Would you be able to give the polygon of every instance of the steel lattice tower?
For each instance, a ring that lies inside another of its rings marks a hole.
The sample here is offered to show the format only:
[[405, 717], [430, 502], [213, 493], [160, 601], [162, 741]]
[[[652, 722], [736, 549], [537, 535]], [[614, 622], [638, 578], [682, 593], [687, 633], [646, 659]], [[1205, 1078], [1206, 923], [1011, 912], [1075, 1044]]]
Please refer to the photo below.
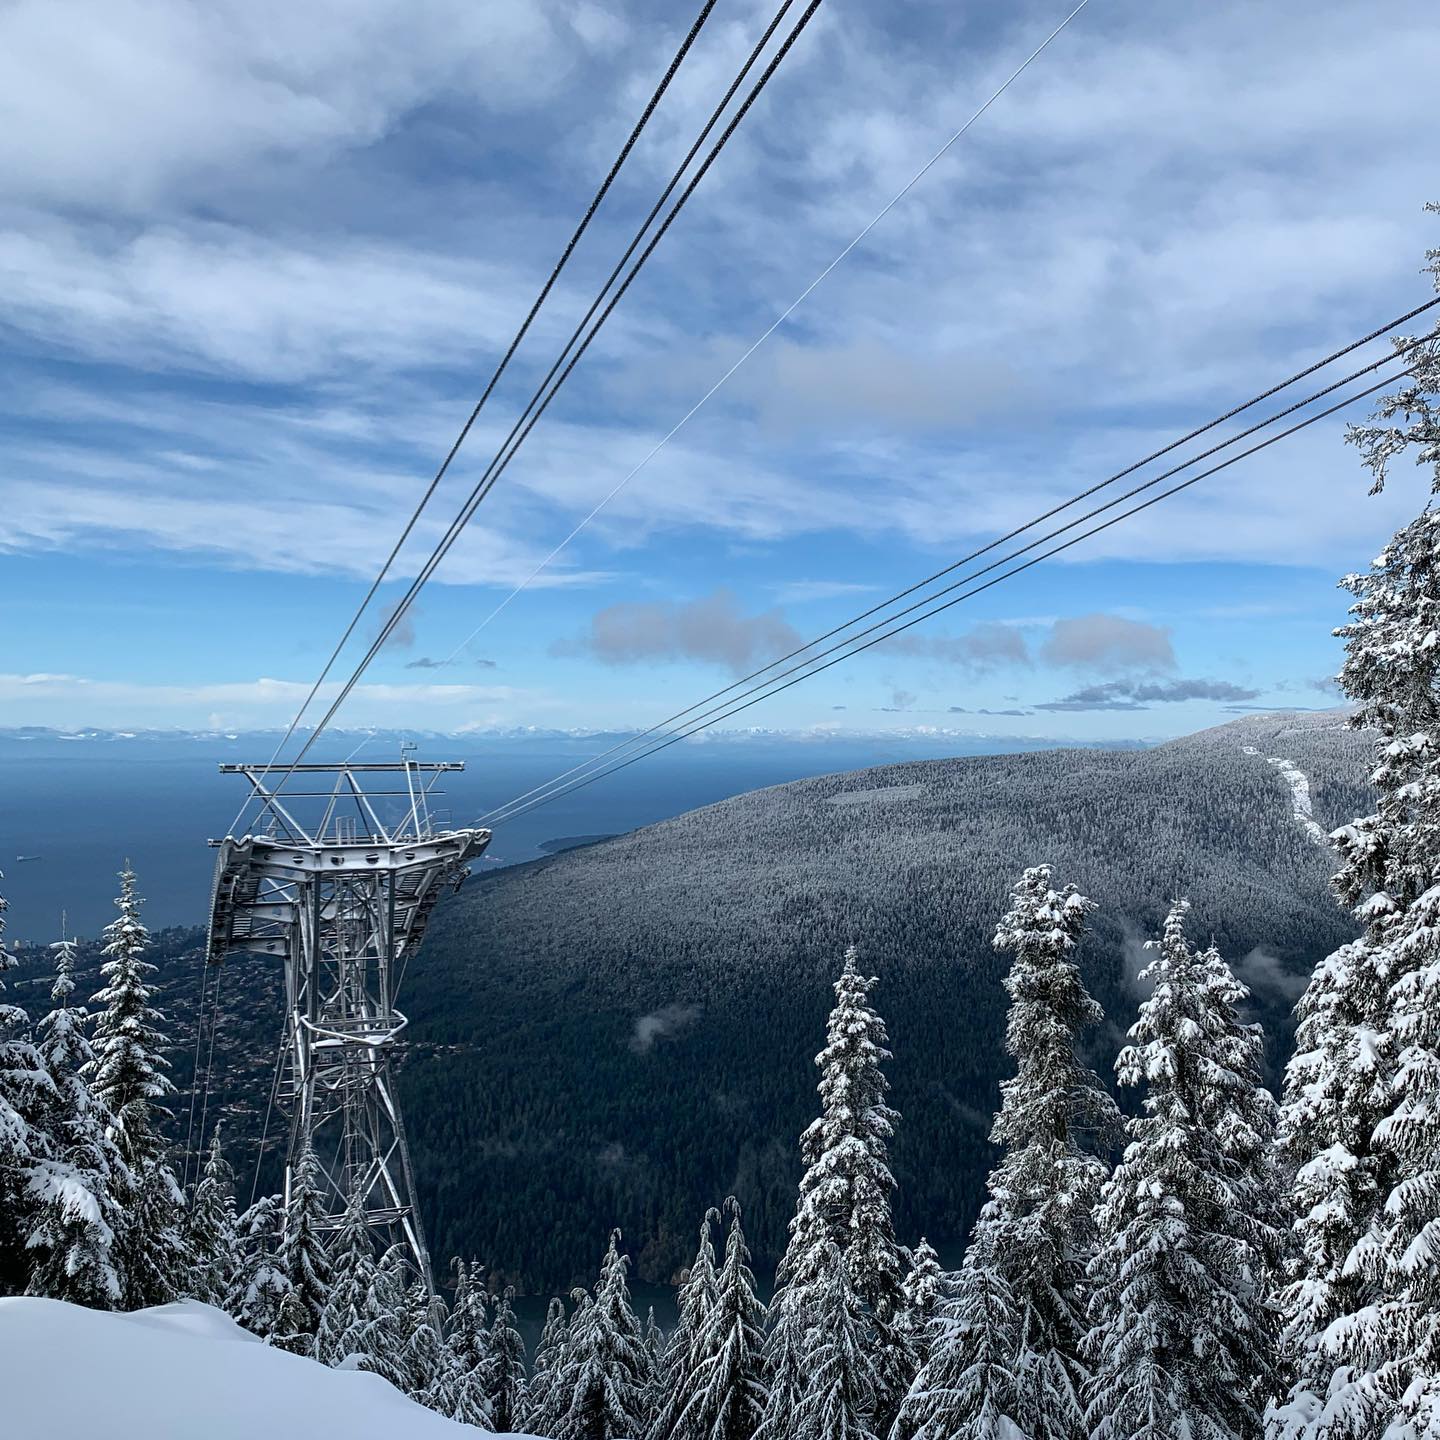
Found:
[[[280, 1098], [291, 1116], [284, 1191], [288, 1206], [297, 1167], [307, 1148], [315, 1155], [325, 1209], [324, 1232], [338, 1233], [351, 1206], [358, 1207], [379, 1248], [403, 1244], [428, 1288], [432, 1280], [402, 1117], [394, 1095], [391, 1063], [407, 1020], [395, 1004], [401, 981], [439, 895], [464, 880], [467, 862], [485, 849], [491, 833], [482, 829], [435, 830], [429, 811], [430, 788], [442, 772], [463, 770], [463, 762], [424, 764], [406, 760], [395, 764], [220, 765], [221, 772], [245, 775], [259, 804], [258, 832], [211, 842], [218, 847], [208, 949], [212, 964], [239, 950], [273, 956], [284, 966], [287, 1057]], [[386, 775], [403, 779], [403, 788], [365, 792], [359, 776]], [[313, 786], [318, 776], [334, 777], [325, 787], [278, 793], [291, 776]], [[382, 824], [379, 812], [398, 799], [404, 816], [397, 824]], [[308, 812], [319, 812], [315, 823], [300, 822]]]

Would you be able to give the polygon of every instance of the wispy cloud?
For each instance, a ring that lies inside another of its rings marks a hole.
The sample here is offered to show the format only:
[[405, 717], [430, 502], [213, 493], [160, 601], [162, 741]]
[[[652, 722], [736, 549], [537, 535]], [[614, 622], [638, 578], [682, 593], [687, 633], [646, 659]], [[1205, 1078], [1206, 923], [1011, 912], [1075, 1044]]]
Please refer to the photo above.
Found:
[[670, 1037], [694, 1023], [704, 1013], [700, 1005], [672, 1003], [638, 1017], [634, 1022], [629, 1044], [631, 1049], [638, 1054], [648, 1053], [660, 1039]]
[[1132, 671], [1151, 672], [1171, 670], [1175, 667], [1176, 659], [1169, 633], [1160, 627], [1111, 614], [1090, 614], [1057, 620], [1041, 649], [1041, 656], [1048, 664], [1106, 673]]
[[802, 638], [777, 610], [744, 615], [735, 594], [719, 589], [711, 595], [690, 602], [625, 602], [604, 608], [592, 616], [588, 630], [572, 640], [557, 642], [552, 651], [558, 655], [588, 655], [611, 666], [663, 661], [687, 660], [721, 664], [738, 674], [799, 647]]
[[1087, 686], [1055, 701], [1037, 703], [1033, 708], [1044, 711], [1067, 712], [1147, 709], [1152, 703], [1168, 704], [1199, 700], [1233, 702], [1253, 700], [1262, 692], [1223, 680], [1200, 679], [1162, 681], [1117, 681]]

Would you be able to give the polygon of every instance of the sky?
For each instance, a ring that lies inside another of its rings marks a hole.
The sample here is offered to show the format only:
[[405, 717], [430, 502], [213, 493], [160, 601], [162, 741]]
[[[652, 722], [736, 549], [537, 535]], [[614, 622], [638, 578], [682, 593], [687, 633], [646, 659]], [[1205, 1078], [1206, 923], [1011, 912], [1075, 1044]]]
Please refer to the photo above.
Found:
[[[925, 576], [1430, 296], [1423, 254], [1440, 236], [1423, 203], [1440, 193], [1413, 146], [1440, 66], [1440, 15], [1428, 0], [1386, 6], [1092, 1], [1033, 65], [530, 586], [483, 623], [877, 213], [1066, 13], [1068, 5], [827, 0], [607, 326], [343, 710], [340, 723], [452, 730], [645, 727]], [[694, 14], [675, 0], [308, 0], [10, 0], [0, 18], [0, 725], [241, 728], [287, 722], [304, 696], [529, 306]], [[1222, 722], [1245, 709], [1334, 705], [1343, 573], [1361, 568], [1425, 496], [1407, 474], [1371, 498], [1341, 413], [727, 723], [782, 729], [1159, 738]], [[499, 444], [765, 22], [771, 5], [721, 0], [414, 536], [345, 658], [353, 664]]]

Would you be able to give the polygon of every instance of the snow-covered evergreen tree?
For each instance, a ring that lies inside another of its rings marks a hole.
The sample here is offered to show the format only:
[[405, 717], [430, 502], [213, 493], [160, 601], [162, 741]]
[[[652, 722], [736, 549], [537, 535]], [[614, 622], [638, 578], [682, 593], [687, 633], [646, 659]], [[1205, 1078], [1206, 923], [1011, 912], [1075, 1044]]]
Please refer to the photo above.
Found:
[[1269, 1303], [1271, 1233], [1252, 1211], [1270, 1178], [1263, 1134], [1253, 1144], [1250, 1131], [1263, 1131], [1272, 1108], [1261, 1096], [1259, 1028], [1239, 1025], [1232, 1005], [1245, 993], [1213, 950], [1197, 956], [1185, 937], [1186, 901], [1172, 907], [1154, 958], [1139, 978], [1154, 985], [1115, 1065], [1122, 1085], [1146, 1085], [1142, 1114], [1126, 1122], [1129, 1145], [1106, 1189], [1099, 1211], [1101, 1242], [1092, 1270], [1095, 1286], [1087, 1351], [1094, 1365], [1088, 1415], [1093, 1440], [1188, 1440], [1200, 1434], [1219, 1440], [1254, 1440], [1260, 1433], [1264, 1401], [1272, 1381], [1273, 1316]]
[[649, 1362], [640, 1325], [631, 1304], [626, 1276], [628, 1260], [618, 1249], [619, 1231], [613, 1231], [592, 1302], [578, 1308], [569, 1325], [564, 1384], [566, 1410], [557, 1433], [557, 1440], [614, 1440], [642, 1433], [649, 1380]]
[[121, 1258], [129, 1218], [122, 1204], [134, 1181], [109, 1131], [109, 1115], [92, 1094], [82, 1075], [94, 1055], [84, 1031], [88, 1016], [83, 1007], [72, 1004], [76, 958], [74, 942], [67, 939], [54, 944], [56, 975], [51, 991], [52, 1008], [38, 1027], [38, 1053], [52, 1084], [39, 1099], [41, 1123], [48, 1140], [45, 1157], [38, 1159], [31, 1172], [30, 1193], [37, 1209], [26, 1241], [30, 1267], [28, 1292], [98, 1308], [112, 1308], [122, 1303], [125, 1287]]
[[333, 1270], [321, 1239], [320, 1225], [323, 1217], [322, 1199], [318, 1186], [318, 1161], [308, 1145], [302, 1152], [292, 1177], [291, 1192], [284, 1216], [283, 1231], [276, 1257], [277, 1265], [287, 1282], [286, 1299], [290, 1310], [281, 1318], [282, 1332], [288, 1338], [285, 1347], [296, 1353], [312, 1354], [314, 1341], [333, 1281]]
[[[1332, 834], [1341, 863], [1336, 892], [1364, 927], [1364, 934], [1319, 967], [1299, 1007], [1297, 1053], [1287, 1073], [1283, 1126], [1285, 1150], [1297, 1176], [1290, 1201], [1302, 1259], [1282, 1301], [1293, 1316], [1286, 1333], [1286, 1355], [1294, 1374], [1289, 1400], [1272, 1419], [1278, 1436], [1440, 1435], [1440, 1283], [1436, 1280], [1440, 1225], [1440, 962], [1435, 939], [1440, 907], [1440, 699], [1440, 516], [1431, 503], [1393, 538], [1366, 573], [1342, 581], [1355, 597], [1349, 623], [1336, 632], [1347, 644], [1340, 684], [1355, 706], [1350, 723], [1376, 735], [1376, 810]], [[1413, 371], [1370, 421], [1349, 431], [1379, 491], [1404, 456], [1427, 470], [1432, 496], [1440, 491], [1440, 339], [1396, 339]], [[1428, 252], [1428, 267], [1440, 291], [1439, 249]]]
[[805, 1341], [804, 1367], [808, 1380], [793, 1418], [793, 1440], [876, 1440], [871, 1418], [876, 1412], [879, 1381], [863, 1314], [861, 1299], [852, 1285], [850, 1264], [833, 1241], [825, 1241], [815, 1259], [816, 1275], [806, 1288], [811, 1306]]
[[337, 1236], [330, 1257], [333, 1280], [321, 1311], [315, 1337], [314, 1359], [334, 1367], [353, 1357], [363, 1366], [366, 1354], [368, 1304], [373, 1284], [375, 1267], [372, 1243], [360, 1208], [353, 1204], [347, 1208], [344, 1226]]
[[1279, 1148], [1294, 1177], [1287, 1202], [1296, 1241], [1287, 1285], [1279, 1296], [1279, 1308], [1287, 1316], [1279, 1349], [1291, 1381], [1287, 1403], [1270, 1416], [1270, 1434], [1299, 1440], [1311, 1432], [1342, 1362], [1359, 1358], [1346, 1328], [1331, 1330], [1344, 1316], [1365, 1311], [1380, 1294], [1374, 1276], [1348, 1263], [1376, 1221], [1382, 1196], [1381, 1158], [1371, 1139], [1385, 1108], [1391, 1067], [1380, 1063], [1385, 986], [1377, 952], [1363, 937], [1331, 954], [1317, 969], [1297, 1007], [1295, 1051], [1286, 1072]]
[[454, 1297], [444, 1328], [444, 1342], [453, 1376], [454, 1404], [451, 1417], [486, 1429], [511, 1430], [513, 1426], [497, 1426], [493, 1421], [490, 1395], [494, 1377], [494, 1360], [487, 1331], [486, 1295], [482, 1267], [474, 1261], [467, 1265], [457, 1257], [452, 1263], [455, 1275]]
[[766, 1393], [765, 1408], [756, 1432], [756, 1440], [788, 1440], [793, 1435], [796, 1415], [809, 1386], [810, 1377], [805, 1367], [807, 1362], [806, 1343], [813, 1309], [816, 1278], [813, 1273], [806, 1284], [791, 1282], [776, 1291], [770, 1306], [763, 1355], [763, 1374]]
[[489, 1413], [483, 1394], [483, 1388], [466, 1383], [470, 1377], [461, 1373], [455, 1354], [445, 1342], [444, 1333], [446, 1320], [443, 1303], [437, 1296], [432, 1296], [421, 1279], [415, 1276], [404, 1293], [405, 1337], [404, 1363], [407, 1374], [407, 1392], [419, 1403], [453, 1419], [461, 1409], [468, 1415]]
[[[28, 1014], [20, 1007], [0, 1000], [0, 1295], [22, 1293], [28, 1281], [27, 1238], [35, 1222], [37, 1206], [30, 1187], [38, 1166], [48, 1155], [48, 1140], [34, 1122], [39, 1109], [54, 1099], [51, 1078], [32, 1039]], [[17, 963], [5, 946], [5, 913], [9, 903], [0, 894], [0, 976]]]
[[189, 1293], [189, 1254], [185, 1233], [184, 1197], [169, 1165], [161, 1158], [142, 1165], [138, 1173], [131, 1167], [136, 1181], [125, 1201], [129, 1220], [122, 1249], [127, 1291], [126, 1304], [130, 1309], [165, 1303]]
[[237, 1234], [240, 1256], [239, 1265], [224, 1303], [225, 1310], [238, 1322], [264, 1340], [277, 1332], [279, 1310], [290, 1283], [279, 1265], [277, 1254], [283, 1221], [283, 1202], [278, 1195], [260, 1197], [237, 1221]]
[[[1011, 1297], [1018, 1330], [1000, 1348], [1013, 1347], [1016, 1420], [1033, 1440], [1075, 1440], [1084, 1433], [1083, 1390], [1090, 1376], [1081, 1356], [1088, 1300], [1087, 1268], [1096, 1250], [1094, 1211], [1109, 1168], [1090, 1148], [1118, 1133], [1118, 1113], [1099, 1079], [1078, 1057], [1081, 1034], [1104, 1017], [1082, 982], [1074, 957], [1093, 903], [1071, 886], [1054, 890], [1049, 865], [1025, 870], [993, 938], [996, 949], [1014, 956], [1005, 984], [1010, 1000], [1005, 1047], [1016, 1063], [1016, 1074], [1001, 1085], [1002, 1102], [990, 1138], [1006, 1152], [987, 1182], [990, 1196], [977, 1221], [975, 1239], [982, 1262], [999, 1270]], [[959, 1330], [974, 1344], [974, 1327]]]
[[157, 968], [143, 958], [149, 946], [149, 932], [138, 917], [142, 901], [136, 891], [136, 875], [128, 867], [120, 873], [121, 892], [115, 901], [119, 914], [104, 930], [106, 960], [100, 971], [107, 984], [91, 1000], [102, 1007], [96, 1022], [94, 1043], [95, 1059], [86, 1076], [93, 1092], [114, 1118], [118, 1142], [129, 1165], [137, 1168], [162, 1158], [165, 1146], [157, 1125], [160, 1118], [167, 1115], [160, 1102], [173, 1091], [164, 1054], [163, 1015], [153, 1007], [149, 978]]
[[757, 1296], [741, 1224], [740, 1206], [732, 1195], [725, 1202], [730, 1219], [723, 1265], [718, 1278], [715, 1298], [696, 1337], [693, 1364], [676, 1395], [676, 1419], [670, 1434], [696, 1440], [752, 1440], [766, 1408], [767, 1394], [763, 1378], [764, 1308]]
[[661, 1418], [670, 1391], [667, 1379], [667, 1337], [658, 1323], [654, 1307], [649, 1306], [644, 1329], [645, 1344], [649, 1361], [651, 1383], [646, 1405], [648, 1420], [647, 1435], [652, 1435]]
[[548, 1303], [546, 1319], [536, 1346], [530, 1380], [527, 1423], [530, 1433], [543, 1436], [555, 1436], [563, 1410], [561, 1384], [565, 1371], [565, 1352], [568, 1335], [564, 1304], [557, 1296]]
[[517, 1327], [513, 1306], [515, 1288], [506, 1286], [498, 1301], [489, 1339], [488, 1400], [491, 1430], [504, 1434], [524, 1431], [527, 1411], [526, 1354], [524, 1342]]
[[923, 1236], [918, 1245], [910, 1252], [909, 1267], [903, 1286], [904, 1304], [902, 1314], [909, 1347], [916, 1358], [917, 1366], [922, 1366], [929, 1357], [944, 1280], [937, 1253]]
[[[902, 1430], [992, 1431], [1003, 1419], [1035, 1440], [1078, 1440], [1085, 1432], [1083, 1390], [1089, 1375], [1082, 1357], [1089, 1294], [1087, 1270], [1097, 1244], [1093, 1212], [1109, 1168], [1091, 1149], [1119, 1131], [1118, 1112], [1099, 1079], [1078, 1057], [1079, 1037], [1103, 1015], [1084, 987], [1074, 956], [1093, 904], [1074, 888], [1052, 889], [1050, 866], [1025, 870], [994, 936], [995, 947], [1015, 956], [1005, 984], [1011, 1000], [1005, 1044], [1017, 1072], [1001, 1086], [1002, 1102], [990, 1138], [1006, 1152], [988, 1179], [989, 1197], [978, 1219], [963, 1271], [945, 1307], [945, 1318], [902, 1411]], [[960, 1311], [967, 1301], [979, 1307], [974, 1317]], [[997, 1333], [988, 1327], [1001, 1322], [1013, 1328]]]
[[234, 1192], [234, 1173], [223, 1153], [221, 1126], [217, 1124], [200, 1178], [192, 1194], [186, 1217], [186, 1239], [191, 1265], [188, 1293], [195, 1298], [222, 1307], [233, 1285], [241, 1263]]
[[122, 870], [117, 919], [105, 928], [104, 986], [91, 1000], [102, 1007], [95, 1022], [94, 1059], [83, 1074], [93, 1093], [111, 1116], [111, 1132], [131, 1175], [132, 1186], [121, 1200], [130, 1219], [121, 1252], [128, 1309], [168, 1302], [188, 1289], [189, 1260], [184, 1233], [184, 1198], [168, 1162], [160, 1123], [170, 1115], [161, 1102], [174, 1088], [166, 1073], [164, 1017], [153, 1005], [149, 979], [156, 967], [144, 959], [150, 939], [140, 918], [134, 871]]
[[285, 1291], [281, 1299], [276, 1323], [269, 1339], [269, 1343], [292, 1354], [313, 1358], [315, 1336], [312, 1327], [313, 1321], [303, 1301], [293, 1288]]
[[678, 1433], [676, 1427], [681, 1411], [681, 1395], [686, 1393], [700, 1356], [699, 1341], [716, 1302], [717, 1288], [716, 1258], [711, 1226], [719, 1223], [719, 1213], [712, 1208], [706, 1211], [700, 1226], [696, 1257], [677, 1291], [677, 1322], [670, 1335], [656, 1389], [659, 1393], [659, 1408], [650, 1403], [654, 1413], [650, 1430], [651, 1440], [668, 1440]]
[[774, 1321], [767, 1343], [767, 1367], [771, 1388], [765, 1433], [782, 1424], [780, 1406], [788, 1404], [786, 1369], [807, 1352], [795, 1316], [811, 1311], [820, 1299], [805, 1293], [823, 1273], [833, 1289], [833, 1277], [822, 1269], [831, 1245], [840, 1252], [849, 1280], [849, 1293], [860, 1303], [874, 1358], [872, 1394], [877, 1408], [871, 1420], [886, 1429], [913, 1375], [914, 1359], [907, 1344], [903, 1316], [904, 1259], [894, 1234], [890, 1205], [895, 1183], [888, 1164], [888, 1146], [897, 1116], [885, 1101], [889, 1086], [880, 1067], [890, 1055], [885, 1024], [868, 999], [876, 980], [860, 975], [856, 947], [850, 946], [835, 987], [836, 1002], [827, 1021], [827, 1044], [817, 1057], [822, 1112], [801, 1137], [801, 1153], [805, 1168], [786, 1252], [778, 1269]]
[[893, 1440], [1018, 1440], [1026, 1434], [1019, 1422], [1022, 1406], [1016, 1362], [1022, 1318], [1007, 1281], [988, 1251], [983, 1234], [970, 1245], [960, 1272], [946, 1279], [939, 1298], [930, 1355], [908, 1393], [891, 1434]]
[[381, 1375], [409, 1395], [425, 1377], [418, 1376], [412, 1363], [411, 1338], [410, 1267], [404, 1250], [397, 1245], [389, 1248], [371, 1270], [370, 1289], [364, 1307], [364, 1321], [357, 1335], [361, 1368]]

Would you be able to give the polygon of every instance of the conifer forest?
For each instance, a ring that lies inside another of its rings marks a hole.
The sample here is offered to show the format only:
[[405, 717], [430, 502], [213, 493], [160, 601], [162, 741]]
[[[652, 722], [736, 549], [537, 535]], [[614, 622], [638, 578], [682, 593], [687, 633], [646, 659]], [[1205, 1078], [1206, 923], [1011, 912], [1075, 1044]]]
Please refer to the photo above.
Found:
[[[315, 1154], [303, 1155], [288, 1197], [255, 1191], [262, 1167], [238, 1164], [224, 1114], [194, 1116], [194, 1061], [185, 1061], [143, 914], [143, 877], [124, 865], [93, 991], [78, 980], [80, 946], [62, 934], [47, 951], [47, 987], [11, 988], [0, 1008], [0, 1296], [40, 1296], [102, 1311], [132, 1311], [189, 1298], [222, 1310], [262, 1341], [317, 1365], [371, 1371], [434, 1412], [480, 1430], [572, 1440], [1440, 1440], [1440, 514], [1427, 502], [1368, 566], [1342, 580], [1351, 597], [1340, 680], [1358, 757], [1349, 794], [1370, 808], [1320, 839], [1331, 851], [1333, 908], [1312, 926], [1334, 944], [1268, 1037], [1221, 912], [1252, 901], [1226, 885], [1221, 834], [1139, 941], [1137, 974], [1097, 995], [1084, 964], [1136, 877], [1096, 867], [1105, 891], [1086, 895], [1051, 853], [1027, 852], [1024, 826], [1005, 835], [1006, 891], [982, 913], [969, 877], [916, 871], [950, 890], [999, 966], [992, 1010], [1004, 1071], [965, 1088], [989, 1094], [987, 1139], [958, 1152], [898, 1104], [886, 1074], [906, 1059], [885, 1021], [887, 976], [871, 960], [904, 949], [906, 934], [841, 933], [832, 913], [806, 919], [826, 947], [828, 1017], [802, 1040], [814, 1057], [809, 1117], [797, 1133], [755, 1135], [758, 1145], [784, 1146], [778, 1181], [706, 1196], [687, 1219], [672, 1314], [634, 1303], [635, 1259], [656, 1237], [624, 1231], [616, 1216], [563, 1214], [569, 1241], [593, 1256], [584, 1280], [550, 1298], [542, 1330], [525, 1338], [512, 1255], [446, 1253], [432, 1292], [399, 1247], [378, 1254], [360, 1215], [328, 1234]], [[1409, 376], [1349, 438], [1376, 489], [1409, 483], [1414, 465], [1440, 494], [1440, 338], [1404, 339]], [[901, 1146], [920, 1191], [973, 1218], [962, 1255], [947, 1269], [892, 1164]], [[522, 1207], [540, 1247], [556, 1222], [539, 1187]], [[443, 1118], [440, 1043], [419, 1076]], [[1134, 813], [1170, 857], [1176, 830], [1164, 815]], [[704, 923], [709, 900], [702, 893], [672, 927]], [[437, 943], [463, 946], [464, 924], [441, 920]], [[472, 918], [491, 888], [481, 884], [452, 913]], [[1042, 762], [1056, 788], [1067, 785], [1065, 753]], [[422, 1135], [419, 1165], [441, 1165], [443, 1146]], [[464, 1203], [483, 1213], [489, 1196], [478, 1178]], [[595, 911], [596, 950], [619, 947]], [[756, 944], [779, 944], [782, 931], [756, 924]], [[16, 968], [0, 934], [0, 970]], [[657, 1010], [654, 1028], [685, 1023]]]

